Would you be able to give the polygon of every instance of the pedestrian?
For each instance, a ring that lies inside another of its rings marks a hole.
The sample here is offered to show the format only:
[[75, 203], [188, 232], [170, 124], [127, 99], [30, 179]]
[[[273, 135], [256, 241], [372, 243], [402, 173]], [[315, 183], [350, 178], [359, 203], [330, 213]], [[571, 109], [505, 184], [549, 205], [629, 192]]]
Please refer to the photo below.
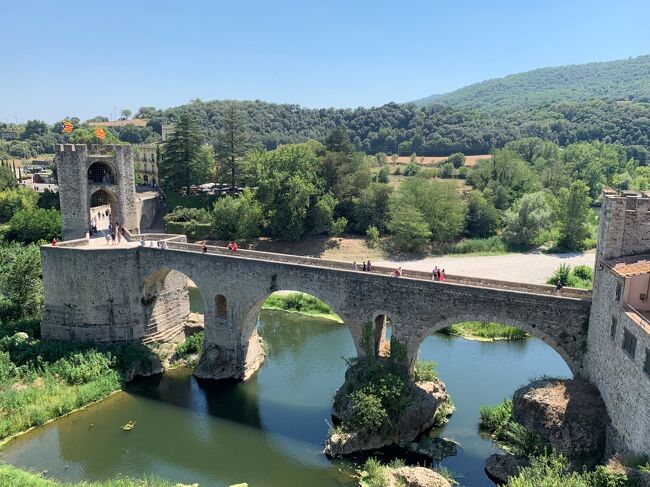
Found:
[[234, 251], [233, 250], [233, 242], [231, 241], [229, 242], [227, 247], [230, 252]]
[[111, 239], [113, 246], [115, 243], [116, 235], [114, 230], [112, 233], [111, 231]]
[[106, 233], [105, 236], [106, 244], [109, 245], [110, 243], [110, 237], [109, 233]]
[[234, 242], [233, 243], [232, 249], [233, 253], [237, 253], [238, 247], [238, 245], [236, 241]]
[[207, 246], [204, 244], [203, 243], [202, 249], [202, 253], [205, 254], [208, 252]]
[[357, 261], [353, 262], [352, 268], [355, 272], [357, 269], [357, 264], [356, 262]]
[[436, 264], [432, 272], [432, 280], [437, 281], [439, 280], [439, 270], [437, 266]]
[[119, 230], [118, 228], [117, 235], [117, 241], [119, 245], [121, 243], [122, 235], [120, 231]]
[[160, 249], [162, 249], [162, 246], [161, 241], [157, 241], [157, 247]]
[[556, 287], [555, 292], [557, 293], [561, 292], [560, 291], [563, 287], [562, 283], [560, 278], [559, 277], [556, 283]]
[[401, 266], [399, 267], [393, 271], [394, 278], [395, 277], [401, 277], [402, 275], [402, 270]]
[[362, 265], [362, 271], [365, 271], [363, 272], [367, 271], [367, 268], [365, 260]]
[[369, 273], [371, 270], [371, 264], [370, 260], [367, 261], [366, 269]]
[[440, 272], [439, 270], [439, 280], [442, 281], [440, 282], [445, 281], [445, 271], [443, 268]]
[[58, 242], [57, 238], [55, 237], [54, 237], [51, 242], [52, 247], [53, 246], [56, 246]]

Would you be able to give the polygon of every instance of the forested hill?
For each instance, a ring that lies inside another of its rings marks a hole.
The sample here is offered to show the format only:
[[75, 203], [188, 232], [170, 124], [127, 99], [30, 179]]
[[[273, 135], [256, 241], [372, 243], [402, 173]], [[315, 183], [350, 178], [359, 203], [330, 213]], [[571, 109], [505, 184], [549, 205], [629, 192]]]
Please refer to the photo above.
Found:
[[473, 109], [489, 112], [520, 108], [529, 108], [551, 103], [567, 101], [581, 101], [597, 98], [613, 100], [633, 100], [650, 101], [650, 54], [631, 59], [538, 69], [473, 84], [441, 96], [427, 97], [413, 102], [419, 105], [426, 105], [434, 103], [461, 109]]
[[[311, 138], [323, 141], [335, 126], [346, 126], [352, 141], [358, 149], [373, 153], [380, 151], [393, 154], [445, 155], [458, 151], [468, 154], [480, 154], [503, 146], [508, 142], [526, 136], [534, 136], [553, 141], [563, 146], [574, 142], [594, 140], [620, 143], [627, 146], [639, 145], [650, 149], [650, 103], [592, 100], [582, 102], [560, 103], [525, 109], [515, 109], [490, 114], [435, 105], [424, 107], [392, 103], [380, 107], [349, 109], [308, 109], [296, 105], [274, 104], [258, 101], [236, 102], [245, 114], [255, 142], [273, 149], [277, 144], [300, 142]], [[203, 129], [206, 142], [213, 143], [216, 139], [226, 102], [222, 101], [195, 102], [159, 112], [152, 122], [174, 121], [183, 110], [188, 110], [197, 118]]]

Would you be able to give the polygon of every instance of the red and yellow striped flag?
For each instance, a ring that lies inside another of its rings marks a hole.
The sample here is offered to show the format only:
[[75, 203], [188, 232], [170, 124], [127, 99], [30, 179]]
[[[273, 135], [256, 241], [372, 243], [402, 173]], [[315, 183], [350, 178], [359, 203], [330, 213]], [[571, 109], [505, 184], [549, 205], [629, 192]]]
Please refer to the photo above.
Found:
[[104, 140], [106, 136], [105, 131], [100, 127], [96, 127], [95, 130], [95, 134], [97, 138]]
[[73, 125], [70, 121], [66, 120], [64, 120], [63, 123], [63, 127], [62, 131], [65, 133], [68, 133], [73, 131]]

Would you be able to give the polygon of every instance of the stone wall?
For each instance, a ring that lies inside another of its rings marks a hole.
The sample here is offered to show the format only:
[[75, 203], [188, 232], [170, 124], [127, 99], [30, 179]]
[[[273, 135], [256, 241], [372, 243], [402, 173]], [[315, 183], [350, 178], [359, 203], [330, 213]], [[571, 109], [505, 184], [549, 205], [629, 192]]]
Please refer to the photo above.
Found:
[[601, 221], [599, 231], [597, 257], [604, 259], [610, 259], [622, 256], [650, 253], [650, 198], [647, 194], [625, 193], [620, 195], [608, 189], [604, 194], [601, 212]]
[[[650, 326], [639, 318], [634, 319], [635, 313], [626, 311], [615, 298], [617, 283], [623, 284], [623, 279], [617, 277], [605, 268], [596, 273], [594, 293], [597, 297], [592, 304], [588, 345], [588, 352], [586, 356], [586, 372], [590, 380], [597, 386], [606, 405], [614, 431], [612, 447], [625, 453], [642, 454], [650, 454], [650, 375], [643, 371], [646, 357], [650, 352]], [[624, 331], [627, 330], [638, 339], [634, 359], [622, 348]], [[612, 320], [616, 320], [614, 334], [612, 337]]]
[[139, 231], [144, 232], [149, 229], [156, 219], [157, 214], [160, 209], [160, 202], [156, 194], [145, 194], [147, 195], [140, 194], [138, 197], [138, 216], [137, 218]]

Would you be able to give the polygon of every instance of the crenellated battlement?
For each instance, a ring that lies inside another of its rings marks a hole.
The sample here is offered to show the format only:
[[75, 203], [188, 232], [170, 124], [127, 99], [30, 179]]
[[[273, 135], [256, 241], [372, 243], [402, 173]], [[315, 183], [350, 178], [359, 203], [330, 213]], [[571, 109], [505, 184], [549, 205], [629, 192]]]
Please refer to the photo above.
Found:
[[610, 189], [605, 189], [603, 194], [597, 253], [598, 259], [608, 259], [650, 252], [650, 193], [642, 192], [624, 191], [620, 193]]

